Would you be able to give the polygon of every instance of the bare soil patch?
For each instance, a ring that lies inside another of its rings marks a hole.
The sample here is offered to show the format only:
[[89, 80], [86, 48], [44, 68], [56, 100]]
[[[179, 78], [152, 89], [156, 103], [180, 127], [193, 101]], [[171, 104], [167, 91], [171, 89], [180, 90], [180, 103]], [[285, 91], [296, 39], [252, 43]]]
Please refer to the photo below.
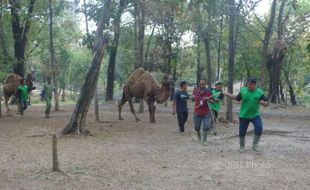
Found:
[[[310, 118], [309, 109], [295, 107], [279, 108], [274, 109], [270, 107], [263, 110], [264, 133], [259, 146], [263, 149], [263, 154], [255, 154], [250, 150], [253, 134], [251, 126], [246, 141], [247, 151], [242, 154], [238, 153], [238, 124], [218, 123], [218, 136], [209, 135], [209, 146], [204, 146], [195, 140], [192, 130], [193, 126], [192, 112], [187, 123], [185, 135], [181, 135], [177, 130], [176, 118], [170, 114], [171, 108], [158, 105], [156, 115], [157, 123], [153, 124], [149, 123], [148, 111], [138, 115], [142, 121], [136, 123], [128, 108], [128, 103], [124, 107], [123, 116], [125, 120], [119, 121], [115, 103], [106, 103], [100, 107], [100, 116], [103, 122], [96, 122], [92, 110], [88, 116], [87, 127], [94, 136], [80, 137], [74, 135], [64, 137], [58, 140], [58, 153], [61, 170], [66, 174], [51, 172], [52, 164], [51, 142], [52, 134], [60, 132], [68, 122], [72, 114], [73, 106], [62, 107], [60, 112], [52, 112], [50, 119], [44, 118], [44, 106], [31, 106], [25, 113], [24, 118], [14, 113], [9, 117], [5, 112], [0, 120], [0, 189], [21, 189], [25, 190], [62, 189], [167, 189], [175, 190], [194, 189], [310, 189]], [[225, 116], [223, 111], [219, 116]]]

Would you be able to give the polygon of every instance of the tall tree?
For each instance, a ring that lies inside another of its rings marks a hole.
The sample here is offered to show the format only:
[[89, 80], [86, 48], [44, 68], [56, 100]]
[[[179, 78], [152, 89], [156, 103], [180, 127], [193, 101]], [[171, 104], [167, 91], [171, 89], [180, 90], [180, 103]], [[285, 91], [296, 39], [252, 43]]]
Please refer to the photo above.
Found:
[[[242, 1], [243, 0], [239, 0], [239, 1], [238, 5], [234, 0], [229, 0], [229, 32], [228, 37], [229, 35], [228, 42], [228, 82], [227, 86], [228, 90], [229, 93], [233, 93], [234, 74], [235, 56], [236, 54], [237, 38], [239, 27], [239, 18], [240, 8]], [[233, 117], [233, 112], [232, 110], [233, 106], [232, 101], [231, 99], [227, 99], [226, 120], [231, 121], [232, 121]]]
[[216, 47], [217, 49], [217, 74], [216, 79], [219, 80], [220, 80], [220, 69], [221, 57], [222, 41], [223, 36], [223, 32], [224, 18], [223, 20], [224, 15], [222, 14], [221, 13], [220, 20], [219, 32], [218, 37], [218, 43]]
[[[285, 55], [286, 57], [287, 50], [290, 44], [294, 43], [302, 34], [306, 33], [307, 29], [305, 29], [309, 27], [309, 14], [307, 11], [301, 12], [297, 15], [292, 14], [294, 10], [298, 9], [297, 1], [292, 0], [290, 1], [286, 0], [282, 0], [277, 9], [277, 0], [273, 0], [271, 10], [270, 17], [267, 25], [265, 28], [265, 35], [263, 41], [263, 48], [262, 50], [263, 60], [269, 74], [269, 98], [272, 103], [281, 103], [281, 91], [280, 89], [281, 85], [280, 78], [283, 66]], [[263, 70], [261, 73], [261, 77], [265, 76], [264, 75]], [[274, 30], [276, 31], [274, 37], [273, 34]], [[274, 26], [275, 21], [277, 25]], [[273, 45], [272, 48], [269, 46]]]
[[[135, 68], [142, 67], [146, 68], [146, 66], [143, 59], [144, 57], [144, 47], [145, 27], [145, 22], [146, 18], [145, 17], [146, 5], [146, 0], [133, 0], [134, 6], [134, 27], [135, 33], [134, 31], [135, 39], [134, 37], [135, 51], [135, 57], [136, 61]], [[139, 105], [139, 113], [143, 113], [144, 112], [143, 99], [139, 100], [140, 104]]]
[[67, 134], [72, 133], [76, 131], [82, 134], [87, 134], [88, 131], [85, 129], [86, 119], [90, 103], [94, 95], [97, 84], [100, 71], [101, 62], [104, 54], [105, 47], [107, 43], [107, 38], [103, 34], [103, 30], [105, 30], [109, 21], [110, 17], [109, 13], [111, 5], [111, 0], [106, 0], [100, 12], [100, 16], [99, 21], [96, 32], [94, 46], [94, 52], [91, 65], [88, 70], [86, 76], [85, 81], [80, 92], [80, 96], [77, 102], [72, 116], [68, 125], [63, 129], [62, 134]]
[[58, 111], [59, 109], [59, 100], [58, 96], [57, 73], [56, 75], [57, 68], [55, 60], [55, 52], [53, 36], [53, 15], [52, 0], [49, 0], [49, 30], [50, 48], [51, 60], [52, 76], [55, 90], [54, 93], [56, 93], [54, 97], [55, 101], [55, 111]]
[[26, 16], [22, 21], [21, 18], [20, 14], [22, 11], [23, 7], [21, 7], [21, 1], [17, 0], [9, 0], [11, 12], [11, 22], [13, 34], [14, 42], [14, 49], [15, 53], [14, 54], [17, 61], [13, 68], [14, 72], [14, 73], [18, 74], [23, 77], [24, 77], [25, 71], [25, 51], [27, 43], [27, 35], [29, 31], [31, 24], [31, 19], [33, 15], [33, 12], [36, 0], [29, 0], [29, 3], [27, 8], [26, 6], [27, 12]]
[[121, 32], [121, 17], [123, 12], [126, 7], [127, 3], [128, 3], [127, 0], [120, 0], [117, 13], [115, 15], [113, 22], [114, 27], [113, 28], [114, 35], [112, 43], [110, 49], [110, 54], [108, 66], [107, 71], [107, 78], [106, 99], [107, 101], [111, 100], [112, 102], [113, 98], [114, 90], [114, 85], [115, 77], [114, 79], [115, 71], [115, 65], [119, 40]]

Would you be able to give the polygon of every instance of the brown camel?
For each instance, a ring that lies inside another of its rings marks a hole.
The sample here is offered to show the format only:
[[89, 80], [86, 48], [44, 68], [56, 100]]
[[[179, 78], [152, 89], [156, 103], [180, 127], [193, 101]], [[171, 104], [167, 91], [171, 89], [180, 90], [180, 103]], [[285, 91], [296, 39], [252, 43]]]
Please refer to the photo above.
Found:
[[151, 74], [147, 71], [142, 68], [138, 68], [130, 75], [127, 81], [123, 87], [123, 93], [121, 101], [118, 106], [119, 115], [119, 119], [122, 120], [124, 119], [121, 116], [121, 111], [124, 104], [128, 101], [130, 106], [130, 109], [136, 120], [136, 121], [140, 121], [138, 117], [136, 116], [132, 101], [132, 98], [135, 97], [141, 99], [143, 98], [146, 102], [148, 104], [150, 116], [150, 121], [151, 123], [155, 122], [155, 113], [156, 107], [154, 106], [154, 102], [161, 103], [165, 102], [170, 96], [170, 89], [173, 82], [171, 76], [167, 74], [163, 77], [161, 86], [159, 86]]
[[[8, 102], [11, 96], [14, 95], [15, 97], [17, 90], [18, 85], [19, 86], [21, 78], [22, 79], [19, 75], [15, 74], [10, 74], [6, 79], [3, 87], [3, 91], [5, 99], [5, 103], [7, 110], [8, 114], [10, 110], [8, 104]], [[32, 78], [31, 74], [27, 74], [26, 81], [26, 85], [28, 86], [29, 92], [34, 89], [36, 88], [34, 87], [33, 86]]]

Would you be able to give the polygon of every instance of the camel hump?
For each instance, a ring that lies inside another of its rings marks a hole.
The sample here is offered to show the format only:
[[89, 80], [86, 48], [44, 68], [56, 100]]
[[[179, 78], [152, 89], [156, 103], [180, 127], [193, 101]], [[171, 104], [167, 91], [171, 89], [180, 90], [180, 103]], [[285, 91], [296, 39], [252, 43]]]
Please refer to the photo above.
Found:
[[14, 82], [12, 83], [18, 82], [21, 80], [19, 79], [23, 79], [17, 74], [12, 73], [8, 75], [5, 81], [5, 84], [11, 83]]
[[132, 84], [136, 81], [140, 79], [139, 78], [146, 72], [142, 67], [138, 68], [128, 77], [126, 84], [132, 85], [130, 84]]

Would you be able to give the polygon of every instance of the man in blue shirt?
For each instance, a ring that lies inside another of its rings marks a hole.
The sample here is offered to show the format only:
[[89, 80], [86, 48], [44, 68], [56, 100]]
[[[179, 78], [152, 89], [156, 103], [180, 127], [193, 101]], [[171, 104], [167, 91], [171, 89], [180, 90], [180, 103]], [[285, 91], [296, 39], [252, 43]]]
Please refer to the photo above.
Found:
[[180, 90], [177, 91], [174, 96], [173, 105], [173, 109], [172, 113], [174, 116], [176, 112], [177, 113], [178, 123], [180, 132], [183, 134], [184, 134], [184, 126], [187, 120], [188, 116], [187, 100], [189, 99], [189, 96], [187, 92], [187, 83], [186, 81], [182, 81], [180, 84]]

